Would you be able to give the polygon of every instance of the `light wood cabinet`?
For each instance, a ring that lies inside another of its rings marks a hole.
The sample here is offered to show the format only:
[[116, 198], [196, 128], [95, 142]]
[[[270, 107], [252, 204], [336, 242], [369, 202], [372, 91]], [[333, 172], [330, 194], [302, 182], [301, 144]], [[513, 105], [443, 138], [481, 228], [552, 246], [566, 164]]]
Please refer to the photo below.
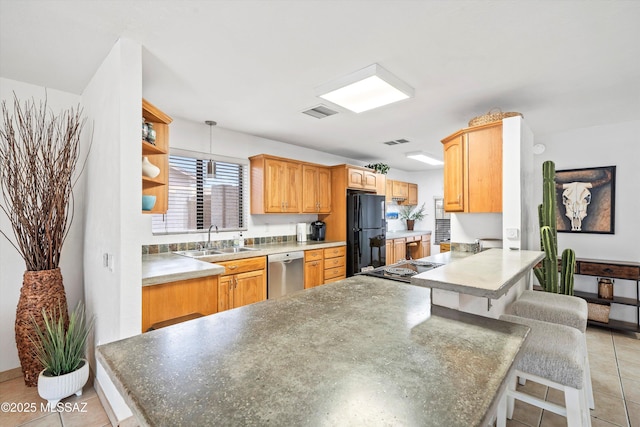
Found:
[[351, 167], [347, 167], [347, 184], [348, 188], [369, 190], [376, 191], [377, 187], [377, 174], [371, 170], [364, 168]]
[[408, 196], [408, 184], [407, 182], [399, 181], [395, 181], [394, 179], [392, 186], [392, 196], [395, 200], [396, 199], [406, 200]]
[[156, 202], [151, 210], [142, 210], [142, 213], [153, 214], [166, 213], [168, 208], [169, 152], [169, 125], [172, 121], [172, 118], [144, 99], [142, 101], [142, 116], [147, 123], [152, 123], [156, 134], [156, 138], [154, 144], [141, 139], [142, 143], [142, 156], [147, 157], [149, 161], [160, 169], [160, 173], [157, 177], [153, 178], [142, 176], [142, 195], [156, 196]]
[[251, 177], [251, 214], [274, 213], [300, 213], [302, 209], [302, 167], [299, 162], [263, 155], [250, 157]]
[[395, 263], [396, 261], [394, 251], [394, 245], [393, 240], [387, 239], [385, 244], [386, 264], [386, 265], [390, 265]]
[[328, 283], [346, 278], [346, 246], [327, 248], [323, 250], [324, 262], [324, 283]]
[[393, 239], [393, 251], [395, 263], [406, 259], [406, 241], [405, 237], [400, 239]]
[[386, 179], [385, 188], [385, 202], [388, 204], [392, 203], [393, 199], [393, 184], [394, 180]]
[[406, 204], [409, 205], [417, 205], [418, 203], [418, 188], [417, 184], [409, 183], [408, 182], [407, 188], [408, 188]]
[[442, 253], [451, 251], [450, 250], [450, 243], [440, 243], [440, 252]]
[[302, 207], [302, 213], [331, 213], [331, 168], [302, 164], [303, 185], [302, 198], [303, 198]]
[[401, 181], [386, 179], [386, 203], [390, 203], [394, 201], [401, 205], [418, 205], [418, 185], [414, 183], [410, 183]]
[[420, 245], [421, 258], [423, 257], [427, 257], [431, 255], [430, 247], [431, 245], [431, 235], [427, 234], [421, 236]]
[[218, 292], [218, 311], [222, 311], [266, 300], [266, 257], [256, 257], [252, 258], [217, 263], [225, 268], [225, 273], [219, 277]]
[[142, 332], [148, 331], [151, 326], [160, 323], [194, 314], [205, 315], [216, 313], [218, 304], [218, 276], [207, 276], [207, 277], [192, 279], [142, 287]]
[[464, 174], [465, 165], [463, 135], [459, 134], [449, 138], [443, 141], [444, 159], [444, 209], [448, 212], [464, 212], [465, 208], [464, 199], [464, 184], [465, 172]]
[[442, 140], [444, 153], [444, 202], [445, 212], [497, 213], [502, 212], [502, 121], [461, 130]]
[[315, 250], [308, 250], [304, 252], [304, 288], [306, 289], [318, 286], [324, 284], [324, 267], [323, 263], [324, 257], [322, 249], [317, 249]]

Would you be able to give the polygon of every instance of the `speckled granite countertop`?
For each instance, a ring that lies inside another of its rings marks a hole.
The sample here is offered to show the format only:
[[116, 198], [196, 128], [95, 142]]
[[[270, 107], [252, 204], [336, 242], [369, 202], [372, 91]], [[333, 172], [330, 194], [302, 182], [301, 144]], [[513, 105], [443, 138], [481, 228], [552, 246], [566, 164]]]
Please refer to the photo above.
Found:
[[199, 425], [242, 425], [331, 426], [335, 425], [470, 426], [487, 425], [497, 405], [497, 397], [506, 387], [505, 378], [512, 370], [528, 330], [524, 326], [431, 306], [429, 289], [363, 276], [356, 276], [341, 281], [186, 322], [98, 347], [97, 358], [141, 424], [156, 426]]
[[405, 230], [401, 230], [397, 231], [389, 231], [385, 234], [386, 239], [396, 239], [415, 236], [428, 234], [432, 234], [431, 230], [411, 230], [413, 231]]
[[[443, 266], [411, 277], [411, 284], [418, 286], [441, 289], [470, 295], [495, 299], [499, 298], [507, 292], [513, 284], [530, 271], [532, 267], [544, 258], [544, 252], [502, 249], [489, 249], [472, 255], [462, 252], [453, 252], [442, 254], [444, 260], [448, 253], [449, 261]], [[460, 254], [465, 254], [466, 256], [461, 257]], [[433, 262], [439, 262], [435, 258]]]
[[212, 255], [207, 257], [206, 261], [201, 260], [171, 253], [152, 254], [142, 256], [142, 285], [146, 286], [221, 274], [225, 272], [223, 267], [214, 263], [219, 262], [287, 252], [301, 250], [321, 249], [345, 245], [345, 241], [330, 242], [326, 241], [320, 242], [309, 241], [304, 243], [292, 242], [288, 243], [257, 245], [250, 247], [256, 250], [239, 253]]

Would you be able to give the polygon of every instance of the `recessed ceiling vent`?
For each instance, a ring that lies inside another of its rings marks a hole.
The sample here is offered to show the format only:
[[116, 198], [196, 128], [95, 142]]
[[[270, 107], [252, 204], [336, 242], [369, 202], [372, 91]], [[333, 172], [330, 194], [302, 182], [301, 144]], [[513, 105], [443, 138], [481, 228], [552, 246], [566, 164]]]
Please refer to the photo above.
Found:
[[383, 144], [389, 145], [390, 146], [395, 145], [402, 144], [410, 142], [409, 140], [405, 139], [398, 139], [396, 140], [395, 140], [383, 142]]
[[332, 115], [337, 114], [337, 111], [332, 110], [327, 107], [323, 105], [319, 105], [315, 107], [301, 112], [303, 113], [316, 118], [321, 119]]

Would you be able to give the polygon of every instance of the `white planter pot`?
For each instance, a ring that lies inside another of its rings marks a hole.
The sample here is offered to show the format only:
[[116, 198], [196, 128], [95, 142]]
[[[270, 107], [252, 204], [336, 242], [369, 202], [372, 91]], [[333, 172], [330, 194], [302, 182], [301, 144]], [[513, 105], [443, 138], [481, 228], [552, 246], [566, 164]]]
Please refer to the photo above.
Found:
[[44, 399], [48, 400], [50, 409], [53, 409], [61, 399], [65, 398], [75, 393], [79, 397], [82, 393], [82, 389], [89, 377], [89, 365], [87, 361], [83, 359], [84, 364], [80, 368], [73, 372], [55, 377], [44, 375], [44, 370], [39, 374], [38, 381], [38, 394]]

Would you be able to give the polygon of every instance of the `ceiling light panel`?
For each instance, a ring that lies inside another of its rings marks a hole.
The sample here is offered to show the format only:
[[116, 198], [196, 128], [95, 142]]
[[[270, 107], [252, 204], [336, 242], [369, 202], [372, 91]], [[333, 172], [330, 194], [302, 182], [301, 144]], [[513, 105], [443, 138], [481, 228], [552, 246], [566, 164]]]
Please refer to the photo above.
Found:
[[436, 166], [445, 164], [442, 161], [428, 155], [425, 153], [420, 152], [416, 152], [414, 153], [407, 153], [405, 157], [410, 158], [427, 164]]
[[377, 64], [374, 64], [361, 70], [316, 88], [317, 96], [357, 113], [367, 111], [385, 105], [413, 97], [414, 89]]

